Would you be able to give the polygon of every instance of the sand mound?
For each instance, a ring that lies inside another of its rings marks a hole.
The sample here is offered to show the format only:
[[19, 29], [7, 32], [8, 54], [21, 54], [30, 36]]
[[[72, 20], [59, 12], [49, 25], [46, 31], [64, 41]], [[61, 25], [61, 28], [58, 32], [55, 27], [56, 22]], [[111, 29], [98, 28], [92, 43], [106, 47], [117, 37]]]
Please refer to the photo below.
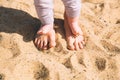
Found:
[[83, 50], [75, 51], [71, 51], [66, 48], [66, 44], [64, 31], [63, 26], [63, 15], [64, 7], [61, 1], [62, 0], [54, 0], [55, 4], [55, 10], [54, 8], [55, 14], [55, 23], [56, 39], [57, 43], [56, 47], [45, 51], [41, 51], [37, 50], [33, 43], [33, 41], [35, 34], [39, 27], [40, 23], [37, 17], [33, 2], [33, 0], [0, 0], [0, 80], [120, 80], [120, 64], [119, 60], [120, 56], [120, 1], [118, 0], [84, 0], [82, 4], [82, 8], [81, 15], [79, 22], [83, 31], [85, 36], [85, 40], [86, 44], [84, 49]]

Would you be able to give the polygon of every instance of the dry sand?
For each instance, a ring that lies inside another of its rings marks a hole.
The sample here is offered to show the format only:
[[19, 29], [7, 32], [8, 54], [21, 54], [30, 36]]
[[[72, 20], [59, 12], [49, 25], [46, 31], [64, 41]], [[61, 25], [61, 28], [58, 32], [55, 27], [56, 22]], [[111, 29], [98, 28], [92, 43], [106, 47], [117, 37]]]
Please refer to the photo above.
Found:
[[61, 1], [62, 0], [54, 0], [55, 4], [55, 10], [54, 8], [55, 16], [55, 20], [56, 40], [57, 44], [56, 47], [45, 51], [41, 51], [37, 50], [33, 43], [33, 39], [36, 32], [39, 27], [40, 23], [36, 14], [36, 12], [34, 7], [33, 0], [0, 0], [0, 80], [120, 80], [120, 0], [84, 0], [82, 3], [82, 7], [81, 16], [79, 20], [80, 25], [84, 33], [86, 45], [85, 45], [84, 49], [77, 51], [71, 51], [66, 48], [66, 43], [64, 31], [63, 26], [63, 15], [64, 7]]

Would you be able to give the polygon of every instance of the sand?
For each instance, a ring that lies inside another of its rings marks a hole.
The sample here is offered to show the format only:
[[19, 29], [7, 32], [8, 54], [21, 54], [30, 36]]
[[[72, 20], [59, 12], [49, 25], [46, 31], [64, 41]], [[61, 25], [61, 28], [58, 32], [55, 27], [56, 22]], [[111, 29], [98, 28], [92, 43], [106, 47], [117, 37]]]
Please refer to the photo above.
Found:
[[86, 44], [84, 48], [84, 49], [77, 51], [71, 51], [66, 48], [67, 44], [66, 44], [64, 28], [63, 27], [63, 17], [64, 7], [61, 1], [62, 0], [54, 0], [55, 6], [54, 10], [55, 22], [56, 40], [57, 44], [56, 47], [43, 51], [39, 50], [34, 46], [33, 41], [35, 34], [37, 31], [40, 25], [35, 9], [33, 2], [33, 0], [0, 0], [0, 80], [120, 80], [120, 0], [86, 0], [82, 1], [82, 6], [81, 15], [79, 21], [81, 27], [84, 33], [85, 40]]

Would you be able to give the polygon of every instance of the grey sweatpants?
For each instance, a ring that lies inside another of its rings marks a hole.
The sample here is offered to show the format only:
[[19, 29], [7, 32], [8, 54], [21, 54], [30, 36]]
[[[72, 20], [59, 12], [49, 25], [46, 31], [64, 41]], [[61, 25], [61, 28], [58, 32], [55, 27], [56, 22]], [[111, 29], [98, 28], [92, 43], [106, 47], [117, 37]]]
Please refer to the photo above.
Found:
[[[34, 0], [34, 2], [38, 16], [43, 26], [44, 25], [49, 24], [53, 24], [54, 20], [53, 13], [53, 0]], [[67, 16], [72, 17], [78, 17], [80, 13], [81, 5], [81, 4], [80, 0], [62, 0], [65, 6], [65, 8]]]

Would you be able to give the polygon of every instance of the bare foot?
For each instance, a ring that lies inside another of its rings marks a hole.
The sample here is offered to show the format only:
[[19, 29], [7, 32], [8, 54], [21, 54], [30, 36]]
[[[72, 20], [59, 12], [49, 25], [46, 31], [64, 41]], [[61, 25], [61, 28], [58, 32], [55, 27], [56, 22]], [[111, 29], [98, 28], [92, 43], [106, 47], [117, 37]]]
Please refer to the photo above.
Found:
[[76, 20], [78, 19], [71, 19], [66, 16], [66, 14], [64, 14], [64, 24], [66, 35], [67, 42], [68, 48], [68, 49], [73, 50], [78, 50], [83, 48], [84, 41], [82, 40], [84, 40], [82, 31], [78, 25], [78, 22]]
[[67, 17], [66, 15], [66, 18], [68, 22], [69, 26], [71, 30], [74, 35], [83, 35], [83, 33], [80, 27], [79, 26], [78, 21], [79, 17], [74, 17], [76, 18]]
[[45, 50], [49, 48], [54, 47], [56, 45], [55, 38], [55, 32], [53, 28], [53, 25], [46, 25], [44, 26], [38, 30], [36, 37], [34, 42], [37, 48], [40, 49]]

